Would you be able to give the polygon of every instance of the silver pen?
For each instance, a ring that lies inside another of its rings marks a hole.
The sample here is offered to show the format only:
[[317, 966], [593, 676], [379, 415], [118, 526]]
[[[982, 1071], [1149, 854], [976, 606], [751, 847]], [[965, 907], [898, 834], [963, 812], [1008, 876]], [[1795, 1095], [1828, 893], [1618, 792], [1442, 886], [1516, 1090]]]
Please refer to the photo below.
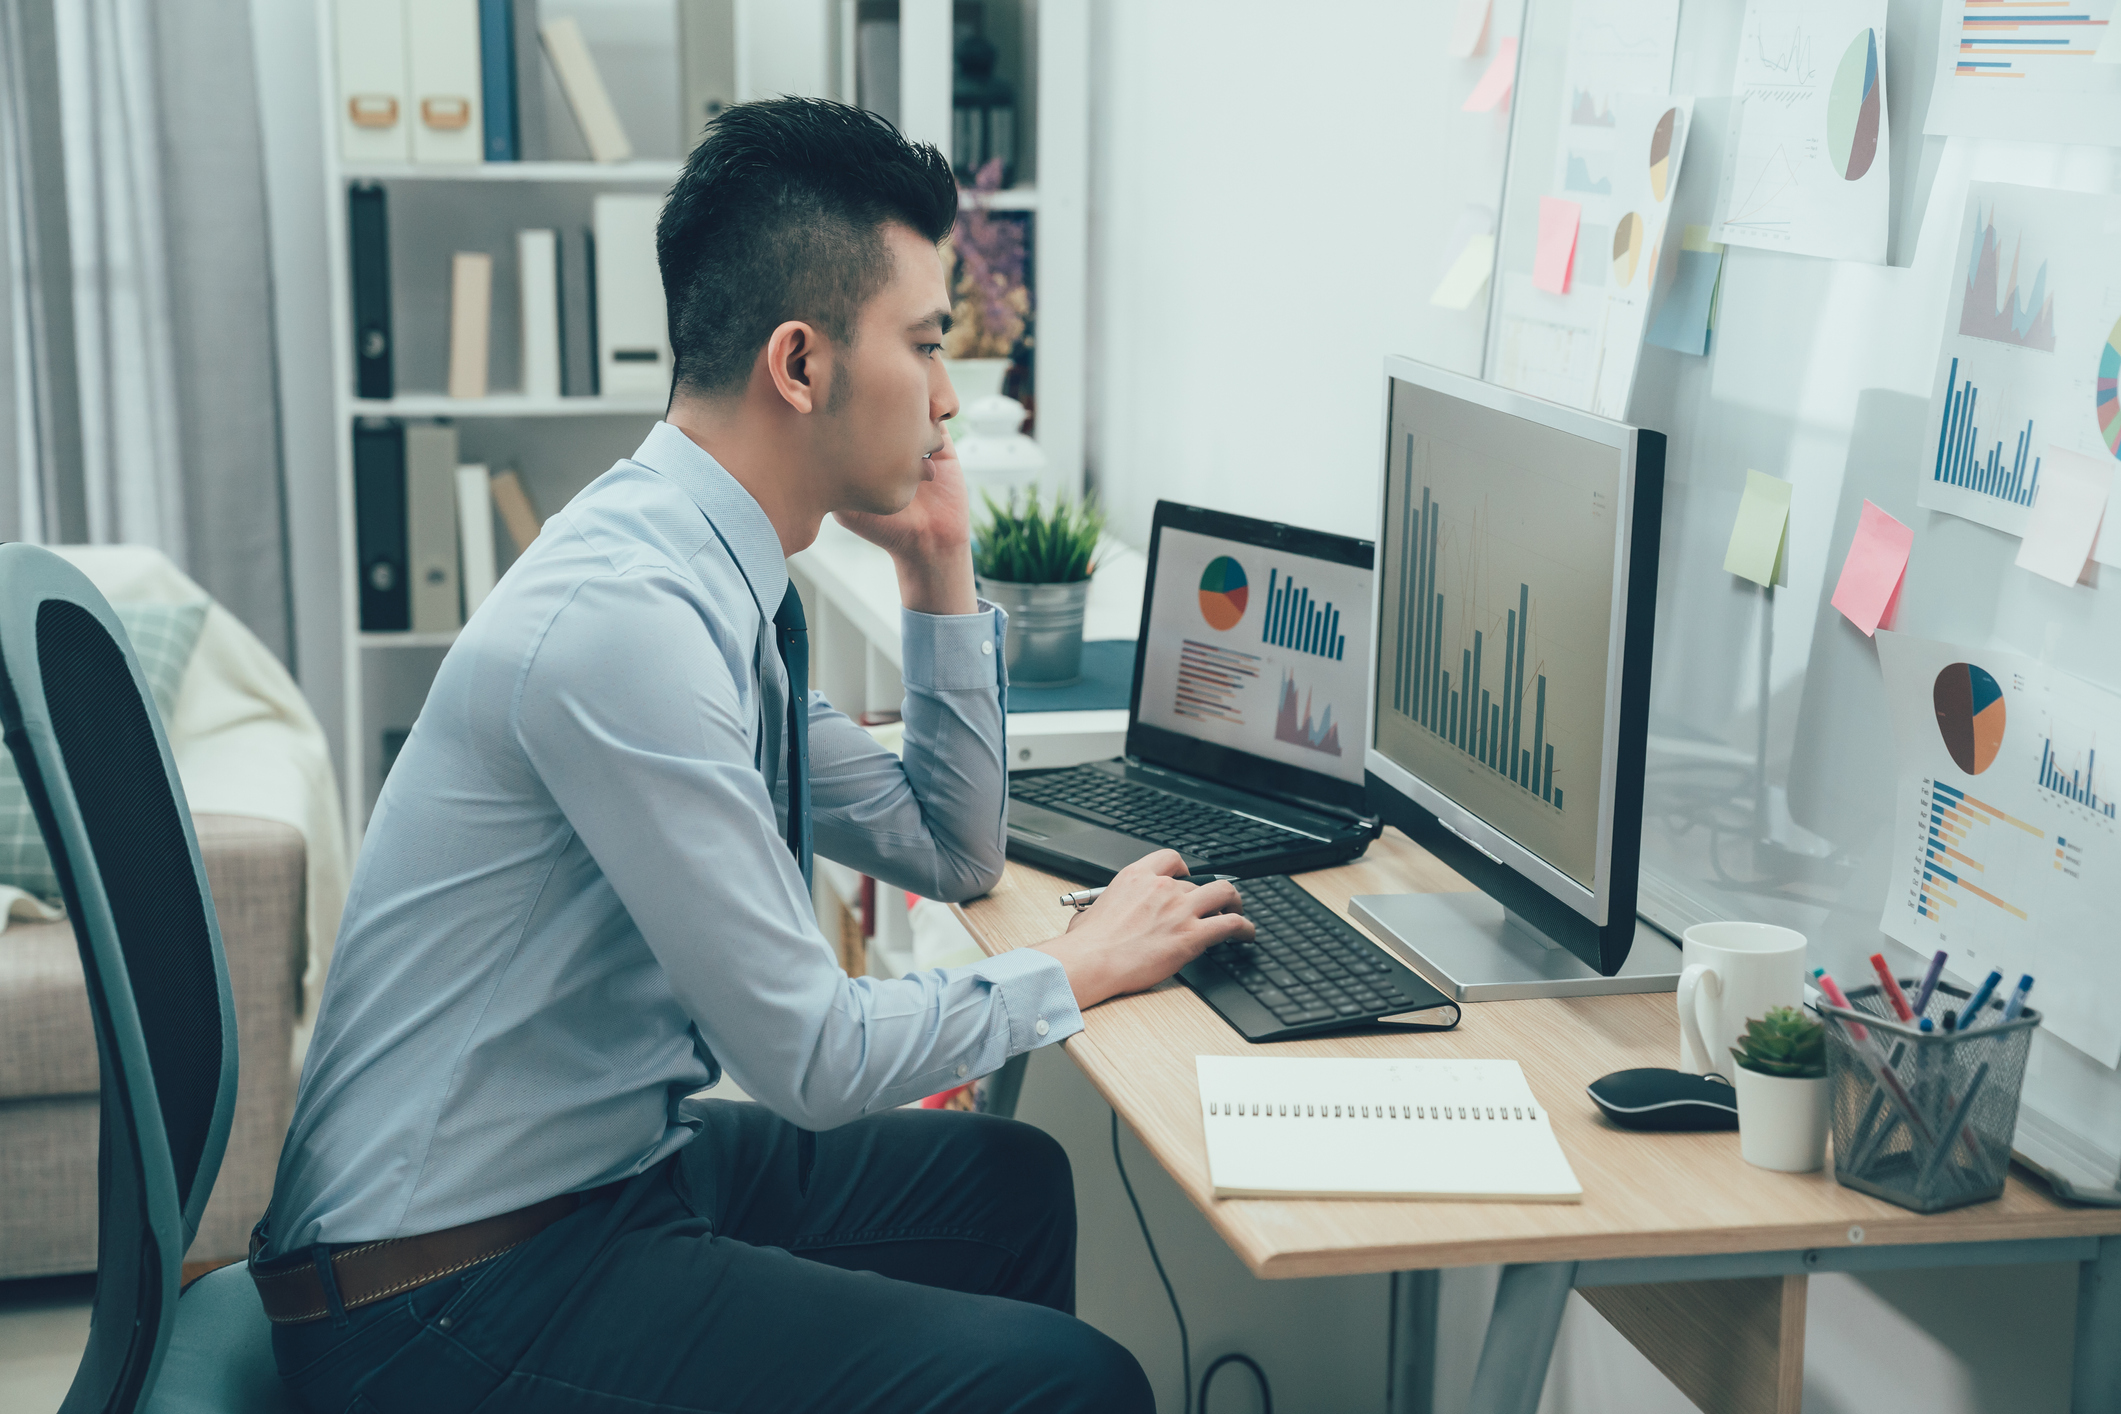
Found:
[[[1078, 911], [1085, 910], [1106, 891], [1106, 885], [1067, 893], [1059, 895], [1059, 902]], [[1182, 881], [1199, 887], [1216, 882], [1235, 882], [1237, 876], [1218, 874], [1194, 874], [1180, 877]]]

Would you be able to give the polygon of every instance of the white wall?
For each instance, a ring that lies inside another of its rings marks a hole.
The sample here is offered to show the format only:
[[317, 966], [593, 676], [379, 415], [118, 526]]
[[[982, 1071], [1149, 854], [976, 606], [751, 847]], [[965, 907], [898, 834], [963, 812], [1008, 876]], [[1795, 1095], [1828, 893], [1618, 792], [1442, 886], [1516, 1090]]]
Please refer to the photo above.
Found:
[[[1497, 203], [1507, 132], [1501, 119], [1458, 109], [1486, 60], [1450, 61], [1439, 50], [1457, 0], [1353, 0], [1303, 8], [1257, 1], [1101, 0], [1093, 71], [1092, 358], [1091, 468], [1120, 533], [1141, 539], [1159, 496], [1363, 536], [1373, 535], [1381, 355], [1400, 352], [1465, 371], [1479, 370], [1481, 309], [1451, 315], [1426, 304], [1463, 203]], [[1943, 1414], [2067, 1408], [2075, 1269], [2047, 1267], [1813, 1282], [1806, 1405], [1816, 1411], [1922, 1407]], [[1672, 417], [1728, 413], [1748, 434], [1831, 467], [1843, 462], [1859, 389], [1928, 389], [1943, 262], [1924, 250], [1914, 270], [1869, 271], [1742, 251], [1728, 273], [1717, 340], [1776, 340], [1795, 351], [1776, 375], [1702, 377], [1698, 400], [1652, 399]], [[1144, 1194], [1178, 1284], [1196, 1323], [1221, 1320], [1225, 1340], [1274, 1342], [1256, 1353], [1277, 1378], [1277, 1409], [1375, 1406], [1382, 1393], [1382, 1324], [1347, 1317], [1346, 1294], [1322, 1289], [1315, 1304], [1244, 1276], [1174, 1190], [1154, 1173]], [[1660, 1414], [1691, 1406], [1580, 1299], [1572, 1301], [1542, 1408], [1549, 1414]], [[1145, 1258], [1113, 1277], [1132, 1218], [1077, 1155], [1085, 1234], [1083, 1314], [1117, 1321], [1154, 1373], [1175, 1362], [1175, 1341]], [[1447, 1347], [1478, 1338], [1493, 1277], [1463, 1272], [1445, 1283]], [[1689, 0], [1681, 37], [1734, 33], [1739, 0]], [[1678, 77], [1698, 95], [1728, 92], [1730, 55], [1683, 54]], [[1324, 1385], [1280, 1363], [1291, 1330], [1297, 1347], [1334, 1349], [1337, 1373]], [[1936, 186], [1946, 205], [1960, 200], [1971, 169], [2024, 158], [2000, 151], [1945, 164]], [[2017, 179], [2093, 186], [2080, 161]], [[1550, 25], [1566, 0], [1530, 0], [1536, 19]], [[1685, 480], [1686, 440], [1674, 439], [1675, 477]], [[1919, 116], [1892, 136], [1919, 144]], [[1684, 193], [1715, 173], [1688, 170]], [[1916, 243], [1894, 242], [1905, 264]]]

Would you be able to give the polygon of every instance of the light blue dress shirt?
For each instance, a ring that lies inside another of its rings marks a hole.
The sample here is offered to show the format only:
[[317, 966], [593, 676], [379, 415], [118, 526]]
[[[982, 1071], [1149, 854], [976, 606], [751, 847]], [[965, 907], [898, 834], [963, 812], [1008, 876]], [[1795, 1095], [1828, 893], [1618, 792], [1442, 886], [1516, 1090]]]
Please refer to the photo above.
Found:
[[[694, 1137], [679, 1102], [727, 1073], [750, 1095], [793, 1123], [818, 1131], [939, 1091], [1082, 1027], [1059, 962], [1035, 950], [893, 980], [847, 977], [817, 929], [809, 893], [783, 838], [785, 678], [771, 630], [788, 578], [776, 531], [751, 496], [683, 432], [660, 422], [638, 449], [556, 514], [459, 635], [382, 790], [355, 873], [272, 1200], [272, 1252], [433, 1232], [644, 1172]], [[974, 616], [903, 614], [904, 762], [812, 693], [809, 744], [817, 852], [926, 897], [959, 901], [991, 888], [1004, 866], [1003, 614], [987, 604]]]

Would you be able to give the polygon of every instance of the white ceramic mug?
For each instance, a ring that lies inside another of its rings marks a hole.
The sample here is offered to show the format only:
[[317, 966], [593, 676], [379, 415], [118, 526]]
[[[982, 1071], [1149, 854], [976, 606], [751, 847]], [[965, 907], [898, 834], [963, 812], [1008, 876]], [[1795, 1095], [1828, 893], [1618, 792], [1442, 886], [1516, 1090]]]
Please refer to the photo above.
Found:
[[1681, 1023], [1680, 1070], [1698, 1075], [1714, 1072], [1733, 1079], [1736, 1067], [1730, 1051], [1751, 1018], [1763, 1017], [1771, 1007], [1802, 1005], [1805, 935], [1778, 926], [1746, 922], [1716, 922], [1695, 925], [1682, 934], [1683, 968], [1677, 988], [1677, 1005]]

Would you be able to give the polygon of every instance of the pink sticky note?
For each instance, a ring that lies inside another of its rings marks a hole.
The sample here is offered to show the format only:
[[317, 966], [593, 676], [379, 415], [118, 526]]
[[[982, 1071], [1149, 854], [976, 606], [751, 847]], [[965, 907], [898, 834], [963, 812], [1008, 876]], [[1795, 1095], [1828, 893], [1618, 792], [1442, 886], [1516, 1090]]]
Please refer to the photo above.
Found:
[[1514, 36], [1497, 41], [1494, 57], [1481, 79], [1462, 106], [1462, 111], [1473, 112], [1492, 111], [1506, 104], [1514, 82], [1518, 42]]
[[1452, 57], [1463, 58], [1470, 57], [1478, 53], [1488, 25], [1491, 0], [1460, 0], [1447, 51]]
[[1913, 530], [1866, 499], [1831, 603], [1869, 637], [1884, 623], [1897, 595], [1910, 554]]
[[1566, 294], [1569, 288], [1573, 256], [1580, 224], [1581, 206], [1576, 202], [1542, 195], [1540, 202], [1540, 226], [1533, 271], [1533, 283], [1536, 288], [1555, 294]]

